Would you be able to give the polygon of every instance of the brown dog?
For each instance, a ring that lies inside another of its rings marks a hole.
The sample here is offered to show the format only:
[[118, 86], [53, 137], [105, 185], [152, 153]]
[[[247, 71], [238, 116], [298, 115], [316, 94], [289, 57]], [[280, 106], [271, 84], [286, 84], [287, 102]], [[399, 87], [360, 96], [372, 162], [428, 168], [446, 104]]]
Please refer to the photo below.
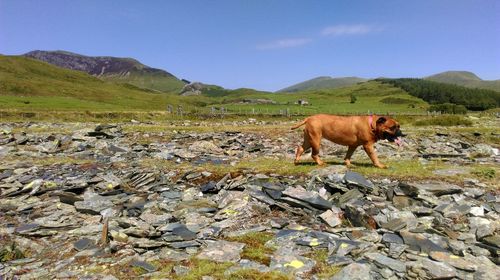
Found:
[[295, 164], [298, 164], [300, 157], [307, 149], [312, 148], [312, 159], [319, 165], [325, 164], [319, 157], [319, 152], [321, 139], [325, 138], [337, 144], [348, 146], [348, 150], [344, 160], [346, 165], [350, 166], [350, 159], [355, 150], [358, 146], [362, 146], [376, 167], [383, 168], [387, 167], [380, 163], [376, 154], [374, 147], [374, 143], [379, 140], [385, 139], [400, 144], [400, 136], [404, 136], [401, 131], [399, 123], [395, 120], [389, 117], [381, 117], [373, 115], [369, 116], [341, 116], [322, 114], [318, 114], [307, 118], [291, 128], [293, 130], [305, 124], [304, 135], [304, 141], [302, 145], [298, 147], [296, 153]]

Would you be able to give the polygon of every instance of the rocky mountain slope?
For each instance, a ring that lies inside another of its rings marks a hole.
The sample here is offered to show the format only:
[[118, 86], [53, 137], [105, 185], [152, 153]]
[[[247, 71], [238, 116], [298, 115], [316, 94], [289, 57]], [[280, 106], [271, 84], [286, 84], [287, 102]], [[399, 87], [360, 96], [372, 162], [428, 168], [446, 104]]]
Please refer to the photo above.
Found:
[[42, 51], [38, 50], [24, 54], [23, 56], [40, 60], [63, 68], [82, 71], [105, 80], [112, 80], [118, 82], [129, 83], [144, 88], [167, 92], [180, 90], [186, 83], [180, 80], [170, 73], [163, 70], [154, 68], [147, 66], [132, 58], [122, 58], [106, 56], [99, 56], [95, 57], [82, 55], [64, 51]]

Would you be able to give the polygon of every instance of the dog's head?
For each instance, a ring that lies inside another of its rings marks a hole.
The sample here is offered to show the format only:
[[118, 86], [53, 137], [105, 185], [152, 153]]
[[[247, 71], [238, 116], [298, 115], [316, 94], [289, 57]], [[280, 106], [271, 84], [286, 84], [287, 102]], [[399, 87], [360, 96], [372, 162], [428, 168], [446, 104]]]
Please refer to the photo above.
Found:
[[400, 129], [400, 127], [399, 123], [395, 120], [389, 117], [379, 117], [376, 122], [376, 126], [375, 130], [379, 139], [385, 139], [391, 142], [395, 142], [399, 144], [400, 142], [400, 137], [401, 137], [405, 136]]

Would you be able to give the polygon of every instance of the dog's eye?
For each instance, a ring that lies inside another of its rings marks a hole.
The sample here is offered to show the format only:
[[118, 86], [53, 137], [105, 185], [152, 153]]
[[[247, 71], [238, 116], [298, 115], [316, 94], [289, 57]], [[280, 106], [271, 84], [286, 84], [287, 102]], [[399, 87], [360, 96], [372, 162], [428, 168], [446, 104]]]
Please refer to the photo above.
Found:
[[393, 126], [389, 129], [394, 130], [398, 127], [394, 126]]

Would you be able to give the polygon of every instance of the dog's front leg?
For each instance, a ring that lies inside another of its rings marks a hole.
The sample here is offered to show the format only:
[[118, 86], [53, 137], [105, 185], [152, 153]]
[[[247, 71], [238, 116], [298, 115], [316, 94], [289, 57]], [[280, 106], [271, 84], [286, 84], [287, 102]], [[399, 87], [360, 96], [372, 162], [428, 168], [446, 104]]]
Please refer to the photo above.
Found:
[[344, 162], [347, 167], [349, 167], [351, 164], [350, 160], [357, 147], [358, 146], [350, 146], [349, 145], [348, 150], [344, 159]]
[[375, 166], [379, 168], [387, 168], [385, 165], [380, 163], [377, 156], [376, 152], [374, 148], [373, 143], [371, 143], [363, 145], [363, 147], [365, 151]]

